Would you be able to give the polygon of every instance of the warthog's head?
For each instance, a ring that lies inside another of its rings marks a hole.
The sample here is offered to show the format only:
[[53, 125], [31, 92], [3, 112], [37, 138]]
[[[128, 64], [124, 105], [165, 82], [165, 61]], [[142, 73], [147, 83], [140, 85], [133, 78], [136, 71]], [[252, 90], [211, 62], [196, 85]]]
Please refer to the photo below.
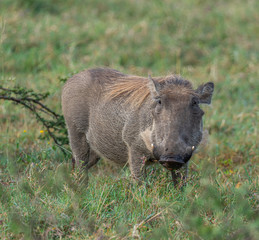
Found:
[[184, 164], [191, 158], [193, 152], [201, 142], [203, 129], [202, 118], [204, 114], [203, 110], [200, 108], [200, 104], [210, 104], [214, 88], [214, 84], [211, 82], [206, 83], [193, 90], [190, 82], [179, 78], [170, 79], [164, 82], [160, 82], [149, 77], [151, 95], [153, 99], [152, 112], [153, 118], [152, 135], [151, 137], [153, 153], [154, 157], [165, 167], [171, 170], [180, 168]]

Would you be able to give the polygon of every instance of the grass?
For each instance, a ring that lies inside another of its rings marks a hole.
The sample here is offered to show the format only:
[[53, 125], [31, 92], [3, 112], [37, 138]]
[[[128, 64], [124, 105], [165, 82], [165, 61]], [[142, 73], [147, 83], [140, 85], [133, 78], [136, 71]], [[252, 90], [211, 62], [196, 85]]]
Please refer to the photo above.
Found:
[[22, 0], [18, 1], [2, 0], [0, 4], [0, 82], [7, 88], [18, 84], [41, 92], [50, 91], [50, 96], [46, 102], [51, 108], [60, 113], [60, 94], [63, 83], [59, 80], [84, 69], [96, 66], [108, 66], [128, 73], [146, 76], [150, 71], [154, 75], [164, 75], [170, 72], [180, 74], [193, 82], [195, 86], [206, 81], [213, 81], [216, 87], [212, 107], [205, 107], [205, 125], [210, 134], [208, 145], [195, 155], [191, 162], [190, 178], [186, 189], [175, 189], [170, 181], [169, 173], [158, 166], [149, 168], [146, 184], [139, 186], [132, 182], [128, 168], [120, 168], [102, 161], [89, 172], [89, 182], [77, 172], [71, 172], [70, 156], [65, 157], [49, 139], [42, 140], [43, 129], [27, 111], [8, 102], [1, 102], [0, 161], [0, 239], [9, 239], [114, 239], [259, 239], [258, 146], [258, 92], [259, 88], [258, 75], [258, 0], [243, 1], [239, 0], [219, 1], [156, 1], [133, 0], [125, 1], [111, 0], [65, 1]]

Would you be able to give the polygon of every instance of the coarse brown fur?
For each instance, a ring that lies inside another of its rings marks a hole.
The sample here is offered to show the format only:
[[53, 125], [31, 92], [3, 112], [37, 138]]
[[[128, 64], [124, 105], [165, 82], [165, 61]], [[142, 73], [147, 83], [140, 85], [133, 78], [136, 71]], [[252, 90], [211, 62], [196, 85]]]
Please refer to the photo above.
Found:
[[202, 136], [202, 118], [203, 112], [199, 107], [200, 103], [210, 104], [214, 87], [213, 83], [207, 83], [194, 90], [190, 82], [176, 75], [154, 78], [146, 78], [124, 74], [112, 69], [97, 68], [84, 71], [74, 76], [66, 82], [62, 94], [62, 107], [69, 134], [70, 145], [77, 165], [83, 162], [88, 169], [96, 163], [100, 157], [122, 164], [128, 163], [133, 177], [139, 179], [142, 175], [143, 159], [158, 160], [164, 166], [172, 171], [187, 163], [194, 151], [200, 143]]
[[[129, 104], [134, 107], [139, 108], [143, 103], [150, 95], [149, 82], [148, 78], [141, 77], [137, 76], [130, 76], [127, 75], [116, 78], [116, 81], [112, 81], [107, 84], [105, 95], [104, 97], [109, 100], [116, 98], [121, 97], [125, 98], [125, 102]], [[192, 88], [191, 83], [183, 79], [179, 76], [175, 75], [171, 75], [164, 77], [154, 78], [154, 80], [164, 85], [175, 85], [173, 90], [178, 92], [195, 95], [196, 94]], [[163, 91], [164, 94], [169, 94], [172, 89], [165, 88]]]

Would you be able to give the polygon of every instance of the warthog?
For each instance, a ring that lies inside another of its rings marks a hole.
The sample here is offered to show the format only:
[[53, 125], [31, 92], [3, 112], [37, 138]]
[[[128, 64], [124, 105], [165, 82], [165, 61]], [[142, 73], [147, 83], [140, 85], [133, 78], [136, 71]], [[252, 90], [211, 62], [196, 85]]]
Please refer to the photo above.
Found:
[[204, 84], [194, 90], [190, 82], [178, 76], [172, 75], [165, 77], [147, 78], [124, 74], [118, 71], [111, 69], [98, 68], [84, 71], [75, 75], [66, 82], [62, 94], [62, 107], [69, 134], [70, 145], [77, 165], [82, 161], [87, 169], [96, 164], [100, 157], [121, 164], [129, 164], [132, 176], [136, 179], [140, 179], [143, 174], [143, 165], [149, 161], [157, 161], [172, 172], [173, 176], [176, 178], [175, 170], [187, 164], [193, 153], [201, 141], [203, 132], [202, 117], [204, 113], [198, 105], [203, 104], [210, 104], [214, 88], [214, 84], [210, 82]]

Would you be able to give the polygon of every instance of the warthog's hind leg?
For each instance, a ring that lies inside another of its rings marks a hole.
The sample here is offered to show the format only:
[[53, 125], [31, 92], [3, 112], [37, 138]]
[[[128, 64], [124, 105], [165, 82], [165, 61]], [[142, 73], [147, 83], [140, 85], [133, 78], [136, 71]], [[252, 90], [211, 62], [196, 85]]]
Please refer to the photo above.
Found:
[[88, 160], [88, 161], [83, 164], [86, 170], [90, 169], [90, 168], [96, 164], [100, 159], [100, 158], [91, 148], [89, 153]]
[[76, 167], [81, 168], [82, 166], [86, 169], [88, 169], [94, 165], [98, 162], [99, 158], [96, 153], [92, 150], [91, 149], [88, 142], [87, 141], [85, 133], [79, 132], [77, 128], [73, 125], [69, 125], [68, 123], [69, 140], [71, 149], [72, 149], [73, 156], [72, 160], [73, 168]]

